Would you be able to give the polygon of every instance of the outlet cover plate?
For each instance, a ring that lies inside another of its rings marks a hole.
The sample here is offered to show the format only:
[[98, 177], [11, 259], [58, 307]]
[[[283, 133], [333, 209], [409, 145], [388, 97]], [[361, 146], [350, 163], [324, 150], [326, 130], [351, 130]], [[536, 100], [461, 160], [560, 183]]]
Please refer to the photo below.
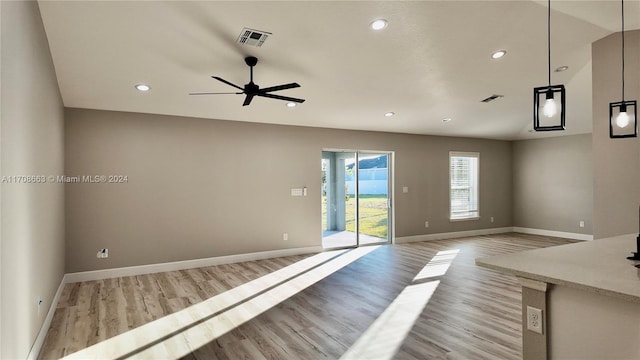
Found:
[[527, 306], [527, 329], [531, 331], [539, 334], [543, 334], [543, 323], [542, 310], [540, 309], [529, 306]]

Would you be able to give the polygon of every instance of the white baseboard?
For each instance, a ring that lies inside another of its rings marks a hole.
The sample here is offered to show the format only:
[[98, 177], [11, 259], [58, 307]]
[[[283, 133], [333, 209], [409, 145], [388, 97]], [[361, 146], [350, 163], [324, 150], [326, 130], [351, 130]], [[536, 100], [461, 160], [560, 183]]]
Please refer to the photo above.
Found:
[[513, 232], [517, 232], [521, 233], [548, 236], [564, 238], [572, 239], [577, 240], [589, 241], [594, 239], [593, 235], [585, 234], [564, 232], [548, 230], [528, 228], [518, 227], [513, 227]]
[[322, 251], [322, 247], [318, 246], [305, 247], [250, 253], [189, 260], [165, 263], [144, 265], [118, 268], [90, 271], [65, 274], [65, 283], [71, 283], [104, 279], [128, 276], [132, 276], [162, 272], [181, 270], [202, 267], [241, 262], [304, 254], [317, 253]]
[[402, 237], [397, 237], [394, 242], [398, 244], [404, 243], [426, 241], [442, 240], [456, 238], [472, 236], [486, 235], [513, 232], [565, 238], [577, 240], [589, 241], [594, 239], [593, 235], [585, 234], [564, 232], [548, 230], [517, 227], [505, 227], [501, 228], [497, 228], [473, 230], [466, 231], [419, 235]]
[[512, 232], [514, 228], [510, 227], [505, 227], [501, 228], [497, 228], [483, 229], [453, 232], [430, 234], [416, 235], [412, 236], [398, 237], [395, 239], [397, 244], [413, 242], [428, 241], [440, 240], [464, 237], [495, 234]]
[[26, 359], [29, 360], [36, 360], [39, 355], [43, 345], [50, 326], [62, 292], [66, 283], [65, 281], [66, 275], [61, 279], [61, 282], [49, 307], [47, 314], [39, 332], [32, 346]]

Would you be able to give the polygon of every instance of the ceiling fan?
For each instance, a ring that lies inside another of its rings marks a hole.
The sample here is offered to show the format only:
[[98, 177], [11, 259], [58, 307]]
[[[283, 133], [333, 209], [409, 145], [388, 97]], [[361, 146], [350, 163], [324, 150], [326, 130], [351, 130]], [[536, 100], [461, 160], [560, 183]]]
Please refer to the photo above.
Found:
[[250, 67], [250, 82], [241, 87], [228, 81], [216, 76], [211, 77], [215, 79], [242, 91], [236, 92], [217, 93], [207, 92], [191, 93], [188, 95], [201, 95], [224, 94], [245, 94], [246, 96], [242, 106], [248, 106], [255, 96], [263, 97], [299, 103], [306, 101], [302, 99], [271, 94], [271, 92], [300, 87], [299, 83], [292, 83], [274, 86], [265, 88], [261, 88], [253, 82], [253, 67], [257, 64], [258, 60], [257, 57], [249, 56], [244, 59], [246, 64]]

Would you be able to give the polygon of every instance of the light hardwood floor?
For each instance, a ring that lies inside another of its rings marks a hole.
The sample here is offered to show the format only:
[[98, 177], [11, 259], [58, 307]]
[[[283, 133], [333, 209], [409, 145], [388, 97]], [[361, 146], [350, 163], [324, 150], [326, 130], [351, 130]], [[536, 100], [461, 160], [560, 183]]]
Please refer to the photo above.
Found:
[[[312, 256], [297, 256], [138, 276], [69, 284], [65, 286], [39, 359], [58, 359], [69, 355], [90, 358], [274, 359], [338, 359], [350, 348], [405, 288], [413, 284], [439, 280], [437, 287], [395, 355], [395, 359], [521, 359], [520, 288], [517, 279], [475, 266], [474, 258], [570, 243], [570, 240], [512, 233], [369, 248], [359, 259], [345, 261], [345, 257], [357, 254], [352, 250], [333, 255], [324, 253], [324, 259], [317, 260]], [[129, 346], [125, 352], [112, 356], [95, 347], [101, 344], [107, 349], [119, 347], [106, 339], [125, 341]], [[413, 280], [433, 258], [432, 264], [447, 273], [435, 272], [430, 279]], [[383, 339], [392, 339], [395, 329], [389, 328], [382, 340], [376, 339], [376, 346], [392, 346]], [[436, 255], [453, 249], [455, 257], [443, 262]], [[273, 299], [279, 294], [287, 294], [293, 288], [293, 295], [282, 301]], [[284, 275], [266, 286], [262, 279]], [[342, 264], [331, 271], [317, 275], [341, 260]], [[161, 331], [168, 324], [176, 324], [169, 334]], [[252, 286], [252, 292], [245, 291], [243, 284]], [[310, 284], [300, 285], [306, 278], [311, 279]], [[195, 332], [200, 342], [192, 341]]]

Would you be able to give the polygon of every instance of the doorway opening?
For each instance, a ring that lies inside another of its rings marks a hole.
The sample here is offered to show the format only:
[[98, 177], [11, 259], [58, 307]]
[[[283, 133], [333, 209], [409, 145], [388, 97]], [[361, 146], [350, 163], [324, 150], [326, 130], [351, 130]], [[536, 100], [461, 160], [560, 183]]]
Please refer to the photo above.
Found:
[[361, 245], [390, 243], [391, 235], [391, 188], [391, 153], [387, 152], [331, 151], [322, 151], [322, 240], [323, 248], [333, 248], [356, 247]]

